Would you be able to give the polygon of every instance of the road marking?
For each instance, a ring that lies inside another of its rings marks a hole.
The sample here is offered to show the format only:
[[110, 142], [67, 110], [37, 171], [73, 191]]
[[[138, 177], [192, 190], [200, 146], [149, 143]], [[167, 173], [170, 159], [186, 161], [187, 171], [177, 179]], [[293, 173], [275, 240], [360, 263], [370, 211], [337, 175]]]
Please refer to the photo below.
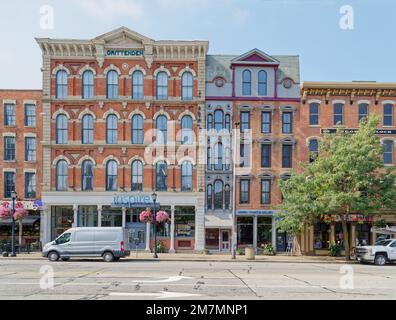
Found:
[[194, 294], [186, 293], [175, 292], [161, 291], [157, 293], [131, 293], [113, 292], [109, 294], [110, 296], [127, 297], [154, 297], [158, 299], [168, 299], [192, 297], [197, 297], [202, 295], [198, 294]]
[[193, 279], [192, 277], [180, 276], [174, 276], [166, 279], [158, 280], [134, 280], [131, 282], [136, 283], [165, 283], [176, 282], [185, 279]]

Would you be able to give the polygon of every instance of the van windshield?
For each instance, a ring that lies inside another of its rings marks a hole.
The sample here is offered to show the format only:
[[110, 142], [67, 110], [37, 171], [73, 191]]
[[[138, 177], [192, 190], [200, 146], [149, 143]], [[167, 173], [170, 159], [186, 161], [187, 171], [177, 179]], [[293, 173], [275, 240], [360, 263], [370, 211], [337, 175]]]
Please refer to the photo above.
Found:
[[71, 237], [71, 233], [65, 233], [63, 234], [56, 239], [56, 243], [59, 244], [64, 244], [69, 242]]

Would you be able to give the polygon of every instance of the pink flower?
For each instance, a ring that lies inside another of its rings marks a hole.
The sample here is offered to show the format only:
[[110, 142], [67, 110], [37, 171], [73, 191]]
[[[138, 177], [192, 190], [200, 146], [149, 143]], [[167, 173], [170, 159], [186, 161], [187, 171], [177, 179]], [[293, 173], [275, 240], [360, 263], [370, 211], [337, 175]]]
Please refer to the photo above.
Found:
[[150, 224], [153, 220], [153, 217], [150, 209], [146, 209], [145, 211], [141, 212], [140, 216], [139, 217], [140, 221], [146, 223], [150, 222]]
[[159, 211], [156, 216], [156, 221], [159, 223], [169, 223], [170, 221], [170, 219], [168, 213], [164, 211]]
[[9, 203], [5, 201], [5, 203], [4, 201], [0, 207], [0, 219], [3, 219], [11, 217], [11, 209], [9, 207]]
[[23, 208], [16, 208], [14, 216], [15, 221], [16, 220], [20, 220], [27, 216], [28, 215], [28, 211], [26, 210], [22, 207]]

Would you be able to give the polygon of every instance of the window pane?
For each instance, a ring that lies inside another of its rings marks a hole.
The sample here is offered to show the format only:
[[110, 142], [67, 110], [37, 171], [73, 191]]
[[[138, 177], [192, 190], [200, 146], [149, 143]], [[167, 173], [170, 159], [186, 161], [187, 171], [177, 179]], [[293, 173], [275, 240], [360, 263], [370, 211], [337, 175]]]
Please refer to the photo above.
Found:
[[82, 120], [82, 143], [85, 144], [93, 144], [94, 142], [94, 119], [92, 115], [85, 115]]
[[68, 75], [66, 71], [62, 70], [61, 70], [57, 72], [56, 77], [56, 98], [66, 98], [68, 95]]
[[271, 166], [271, 152], [272, 146], [269, 144], [263, 144], [262, 147], [262, 167], [265, 168], [270, 168]]
[[271, 133], [271, 112], [262, 112], [262, 118], [261, 129], [262, 133]]
[[334, 104], [333, 111], [334, 109], [334, 122], [333, 120], [334, 125], [342, 125], [344, 123], [343, 120], [343, 108], [344, 106], [345, 105], [337, 103], [339, 104]]
[[107, 125], [106, 140], [107, 144], [117, 144], [118, 142], [118, 118], [117, 116], [113, 114], [114, 115], [109, 115], [107, 118]]
[[31, 137], [27, 137], [26, 139], [25, 137], [25, 161], [36, 161], [36, 138]]
[[85, 71], [83, 74], [83, 81], [82, 79], [83, 86], [82, 95], [83, 99], [90, 99], [94, 97], [94, 75], [92, 71]]
[[158, 162], [156, 165], [156, 190], [159, 191], [167, 191], [168, 187], [168, 170], [167, 163], [162, 161], [163, 162]]
[[182, 99], [185, 100], [192, 100], [193, 98], [193, 75], [189, 72], [185, 72], [182, 77]]
[[241, 180], [240, 183], [240, 202], [241, 204], [245, 204], [249, 203], [249, 195], [250, 181], [248, 180]]
[[133, 73], [132, 80], [132, 98], [135, 99], [143, 99], [144, 95], [144, 75], [142, 71], [136, 71]]
[[132, 175], [131, 173], [132, 178], [131, 185], [131, 191], [142, 191], [143, 189], [143, 165], [141, 161], [140, 161], [137, 160], [132, 162], [132, 168], [131, 166]]
[[218, 179], [215, 183], [214, 196], [214, 209], [223, 209], [223, 182], [219, 180]]
[[282, 167], [285, 168], [291, 168], [292, 166], [292, 145], [283, 145], [282, 148]]
[[108, 72], [107, 77], [107, 98], [110, 99], [117, 99], [118, 97], [118, 84], [119, 78], [118, 73], [114, 70], [112, 70]]
[[67, 115], [62, 114], [57, 116], [56, 125], [56, 143], [59, 144], [67, 144], [68, 142], [68, 120], [66, 116]]
[[312, 125], [318, 125], [319, 123], [319, 104], [317, 103], [311, 103], [309, 106], [309, 124]]
[[143, 144], [143, 117], [140, 115], [134, 115], [132, 118], [131, 125], [132, 123], [132, 144]]
[[267, 73], [263, 70], [259, 72], [258, 77], [258, 94], [261, 96], [266, 96], [267, 94]]
[[4, 198], [11, 198], [11, 192], [14, 191], [15, 191], [15, 173], [13, 172], [5, 172], [4, 175]]
[[292, 113], [290, 112], [283, 112], [282, 115], [282, 132], [286, 134], [288, 134], [292, 133]]
[[57, 191], [67, 191], [68, 189], [68, 165], [66, 161], [65, 160], [61, 160], [57, 163], [56, 174], [56, 186]]
[[393, 141], [384, 141], [384, 164], [393, 164], [393, 150], [394, 146]]
[[14, 161], [15, 159], [15, 137], [5, 137], [4, 140], [4, 160], [7, 161]]
[[92, 191], [93, 189], [93, 162], [89, 160], [87, 160], [83, 162], [82, 169], [82, 190], [85, 191]]
[[15, 126], [15, 105], [13, 104], [6, 104], [4, 105], [5, 111], [4, 109], [5, 113], [4, 122], [5, 126]]
[[261, 183], [261, 203], [264, 204], [270, 204], [271, 200], [270, 199], [270, 195], [271, 181], [269, 180], [262, 180]]
[[158, 117], [156, 121], [157, 130], [156, 135], [157, 133], [157, 140], [156, 140], [158, 144], [167, 144], [167, 124], [168, 120], [167, 120], [166, 116], [162, 115]]
[[193, 190], [192, 186], [193, 180], [193, 168], [191, 162], [188, 161], [184, 161], [181, 167], [182, 184], [181, 189], [183, 191], [191, 191]]
[[36, 106], [31, 104], [27, 104], [26, 106], [25, 104], [25, 126], [34, 127], [36, 126]]
[[393, 105], [389, 104], [385, 104], [384, 107], [384, 126], [393, 126]]
[[244, 70], [242, 76], [243, 79], [242, 84], [242, 94], [245, 95], [251, 95], [251, 72], [248, 70]]
[[366, 119], [368, 115], [368, 104], [359, 104], [358, 109], [359, 107], [359, 114], [358, 119], [359, 121], [363, 119]]
[[107, 162], [106, 171], [106, 190], [109, 191], [117, 191], [118, 189], [118, 165], [116, 161], [112, 160], [111, 160]]
[[168, 76], [166, 72], [159, 72], [157, 76], [157, 100], [167, 100], [168, 98]]
[[25, 198], [32, 199], [34, 199], [36, 196], [36, 177], [35, 173], [25, 173]]
[[184, 116], [182, 119], [182, 144], [187, 144], [189, 145], [193, 143], [193, 120], [191, 116]]

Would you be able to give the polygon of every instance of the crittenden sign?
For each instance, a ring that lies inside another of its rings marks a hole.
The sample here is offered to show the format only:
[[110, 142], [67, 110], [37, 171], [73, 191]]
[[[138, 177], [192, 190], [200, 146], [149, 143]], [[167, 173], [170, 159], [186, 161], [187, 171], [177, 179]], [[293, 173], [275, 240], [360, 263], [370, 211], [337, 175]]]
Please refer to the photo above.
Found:
[[144, 50], [107, 50], [106, 52], [106, 56], [109, 57], [130, 57], [143, 56], [144, 54]]
[[[139, 208], [152, 207], [153, 205], [153, 201], [151, 196], [149, 195], [114, 195], [112, 201], [111, 206], [115, 208]], [[156, 206], [156, 207], [160, 205], [157, 201]]]

